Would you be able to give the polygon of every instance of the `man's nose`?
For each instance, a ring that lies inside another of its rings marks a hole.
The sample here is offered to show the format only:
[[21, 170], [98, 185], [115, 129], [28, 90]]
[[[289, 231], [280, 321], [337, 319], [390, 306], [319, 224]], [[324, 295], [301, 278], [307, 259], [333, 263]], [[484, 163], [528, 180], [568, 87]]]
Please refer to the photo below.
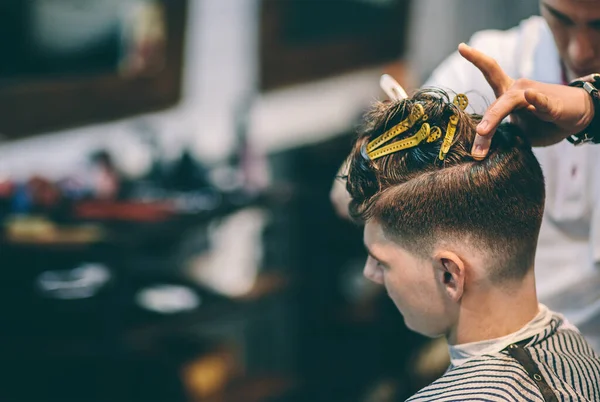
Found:
[[595, 56], [595, 50], [588, 34], [585, 29], [579, 29], [572, 38], [570, 42], [568, 51], [571, 63], [573, 68], [581, 70], [588, 68], [590, 68]]

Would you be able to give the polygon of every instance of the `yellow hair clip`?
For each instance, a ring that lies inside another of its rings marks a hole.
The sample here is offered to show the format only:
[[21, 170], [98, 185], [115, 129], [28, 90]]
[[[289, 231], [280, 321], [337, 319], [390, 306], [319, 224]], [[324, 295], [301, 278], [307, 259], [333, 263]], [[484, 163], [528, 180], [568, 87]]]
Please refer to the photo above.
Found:
[[408, 117], [398, 124], [367, 144], [366, 150], [368, 154], [382, 145], [413, 127], [415, 123], [421, 120], [427, 120], [427, 115], [425, 115], [424, 108], [422, 105], [417, 103], [412, 108]]
[[450, 119], [447, 128], [443, 143], [440, 149], [439, 156], [439, 160], [443, 160], [448, 152], [452, 144], [456, 130], [458, 122], [458, 115], [453, 115]]
[[368, 157], [372, 160], [385, 156], [389, 154], [397, 152], [401, 150], [411, 148], [416, 146], [429, 137], [431, 132], [429, 123], [423, 123], [423, 124], [417, 133], [410, 137], [404, 139], [385, 146], [381, 148], [371, 152], [367, 153]]
[[468, 98], [465, 94], [458, 94], [454, 97], [453, 104], [455, 105], [461, 109], [461, 110], [465, 110], [467, 107], [469, 103]]
[[427, 139], [427, 143], [431, 143], [435, 141], [441, 137], [442, 133], [440, 128], [436, 126], [435, 126], [431, 128], [430, 134]]

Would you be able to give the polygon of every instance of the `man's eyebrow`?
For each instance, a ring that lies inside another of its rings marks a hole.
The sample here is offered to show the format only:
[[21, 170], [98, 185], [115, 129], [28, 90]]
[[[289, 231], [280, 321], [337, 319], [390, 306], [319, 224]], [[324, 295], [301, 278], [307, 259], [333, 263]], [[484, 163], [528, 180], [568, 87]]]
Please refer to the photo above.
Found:
[[570, 23], [574, 23], [574, 22], [570, 17], [563, 13], [555, 9], [544, 2], [542, 2], [543, 6], [552, 14], [557, 18], [566, 22]]
[[364, 247], [369, 256], [374, 259], [380, 262], [381, 262], [381, 259], [374, 255], [367, 245], [365, 243]]

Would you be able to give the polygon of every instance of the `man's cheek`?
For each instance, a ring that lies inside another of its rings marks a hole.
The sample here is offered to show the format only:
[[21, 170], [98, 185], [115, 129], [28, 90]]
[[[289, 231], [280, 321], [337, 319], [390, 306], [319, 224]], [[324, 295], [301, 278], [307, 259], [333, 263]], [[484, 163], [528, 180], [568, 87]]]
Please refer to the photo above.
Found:
[[386, 286], [386, 290], [388, 295], [394, 302], [399, 308], [405, 304], [404, 302], [404, 298], [405, 296], [401, 290], [396, 287], [392, 286]]

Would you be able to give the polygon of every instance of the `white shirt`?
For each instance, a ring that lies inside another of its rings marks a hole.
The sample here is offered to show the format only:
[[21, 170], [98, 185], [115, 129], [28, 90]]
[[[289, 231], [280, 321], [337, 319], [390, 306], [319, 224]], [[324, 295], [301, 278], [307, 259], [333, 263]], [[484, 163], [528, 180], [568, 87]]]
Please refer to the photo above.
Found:
[[[562, 313], [577, 326], [596, 350], [600, 351], [600, 272], [596, 265], [600, 258], [600, 209], [598, 201], [600, 189], [600, 146], [585, 146], [575, 147], [566, 141], [553, 146], [535, 149], [535, 153], [542, 166], [546, 180], [546, 207], [539, 240], [535, 264], [537, 286], [539, 299], [551, 309]], [[518, 26], [507, 31], [484, 31], [476, 33], [469, 44], [497, 60], [501, 67], [513, 78], [527, 78], [548, 83], [562, 83], [560, 59], [550, 30], [542, 17], [530, 17]], [[467, 93], [473, 112], [481, 113], [496, 98], [480, 71], [455, 52], [436, 69], [425, 86], [438, 86], [452, 91]]]
[[538, 378], [524, 366], [523, 355], [518, 359], [504, 348], [512, 343], [524, 341], [522, 348], [526, 350], [531, 364], [535, 365], [539, 374], [549, 386], [557, 401], [600, 401], [600, 357], [592, 351], [589, 345], [580, 334], [560, 316], [540, 306], [540, 313], [520, 330], [510, 335], [493, 340], [461, 345], [450, 350], [453, 364], [444, 375], [407, 400], [407, 402], [492, 401], [545, 401]]
[[[456, 367], [461, 365], [473, 358], [489, 354], [494, 354], [500, 352], [510, 345], [527, 339], [545, 331], [555, 316], [556, 315], [544, 305], [540, 304], [538, 313], [533, 319], [516, 332], [499, 338], [457, 345], [449, 345], [449, 353], [452, 367]], [[576, 330], [576, 328], [571, 326], [568, 322], [565, 321], [565, 328]]]

